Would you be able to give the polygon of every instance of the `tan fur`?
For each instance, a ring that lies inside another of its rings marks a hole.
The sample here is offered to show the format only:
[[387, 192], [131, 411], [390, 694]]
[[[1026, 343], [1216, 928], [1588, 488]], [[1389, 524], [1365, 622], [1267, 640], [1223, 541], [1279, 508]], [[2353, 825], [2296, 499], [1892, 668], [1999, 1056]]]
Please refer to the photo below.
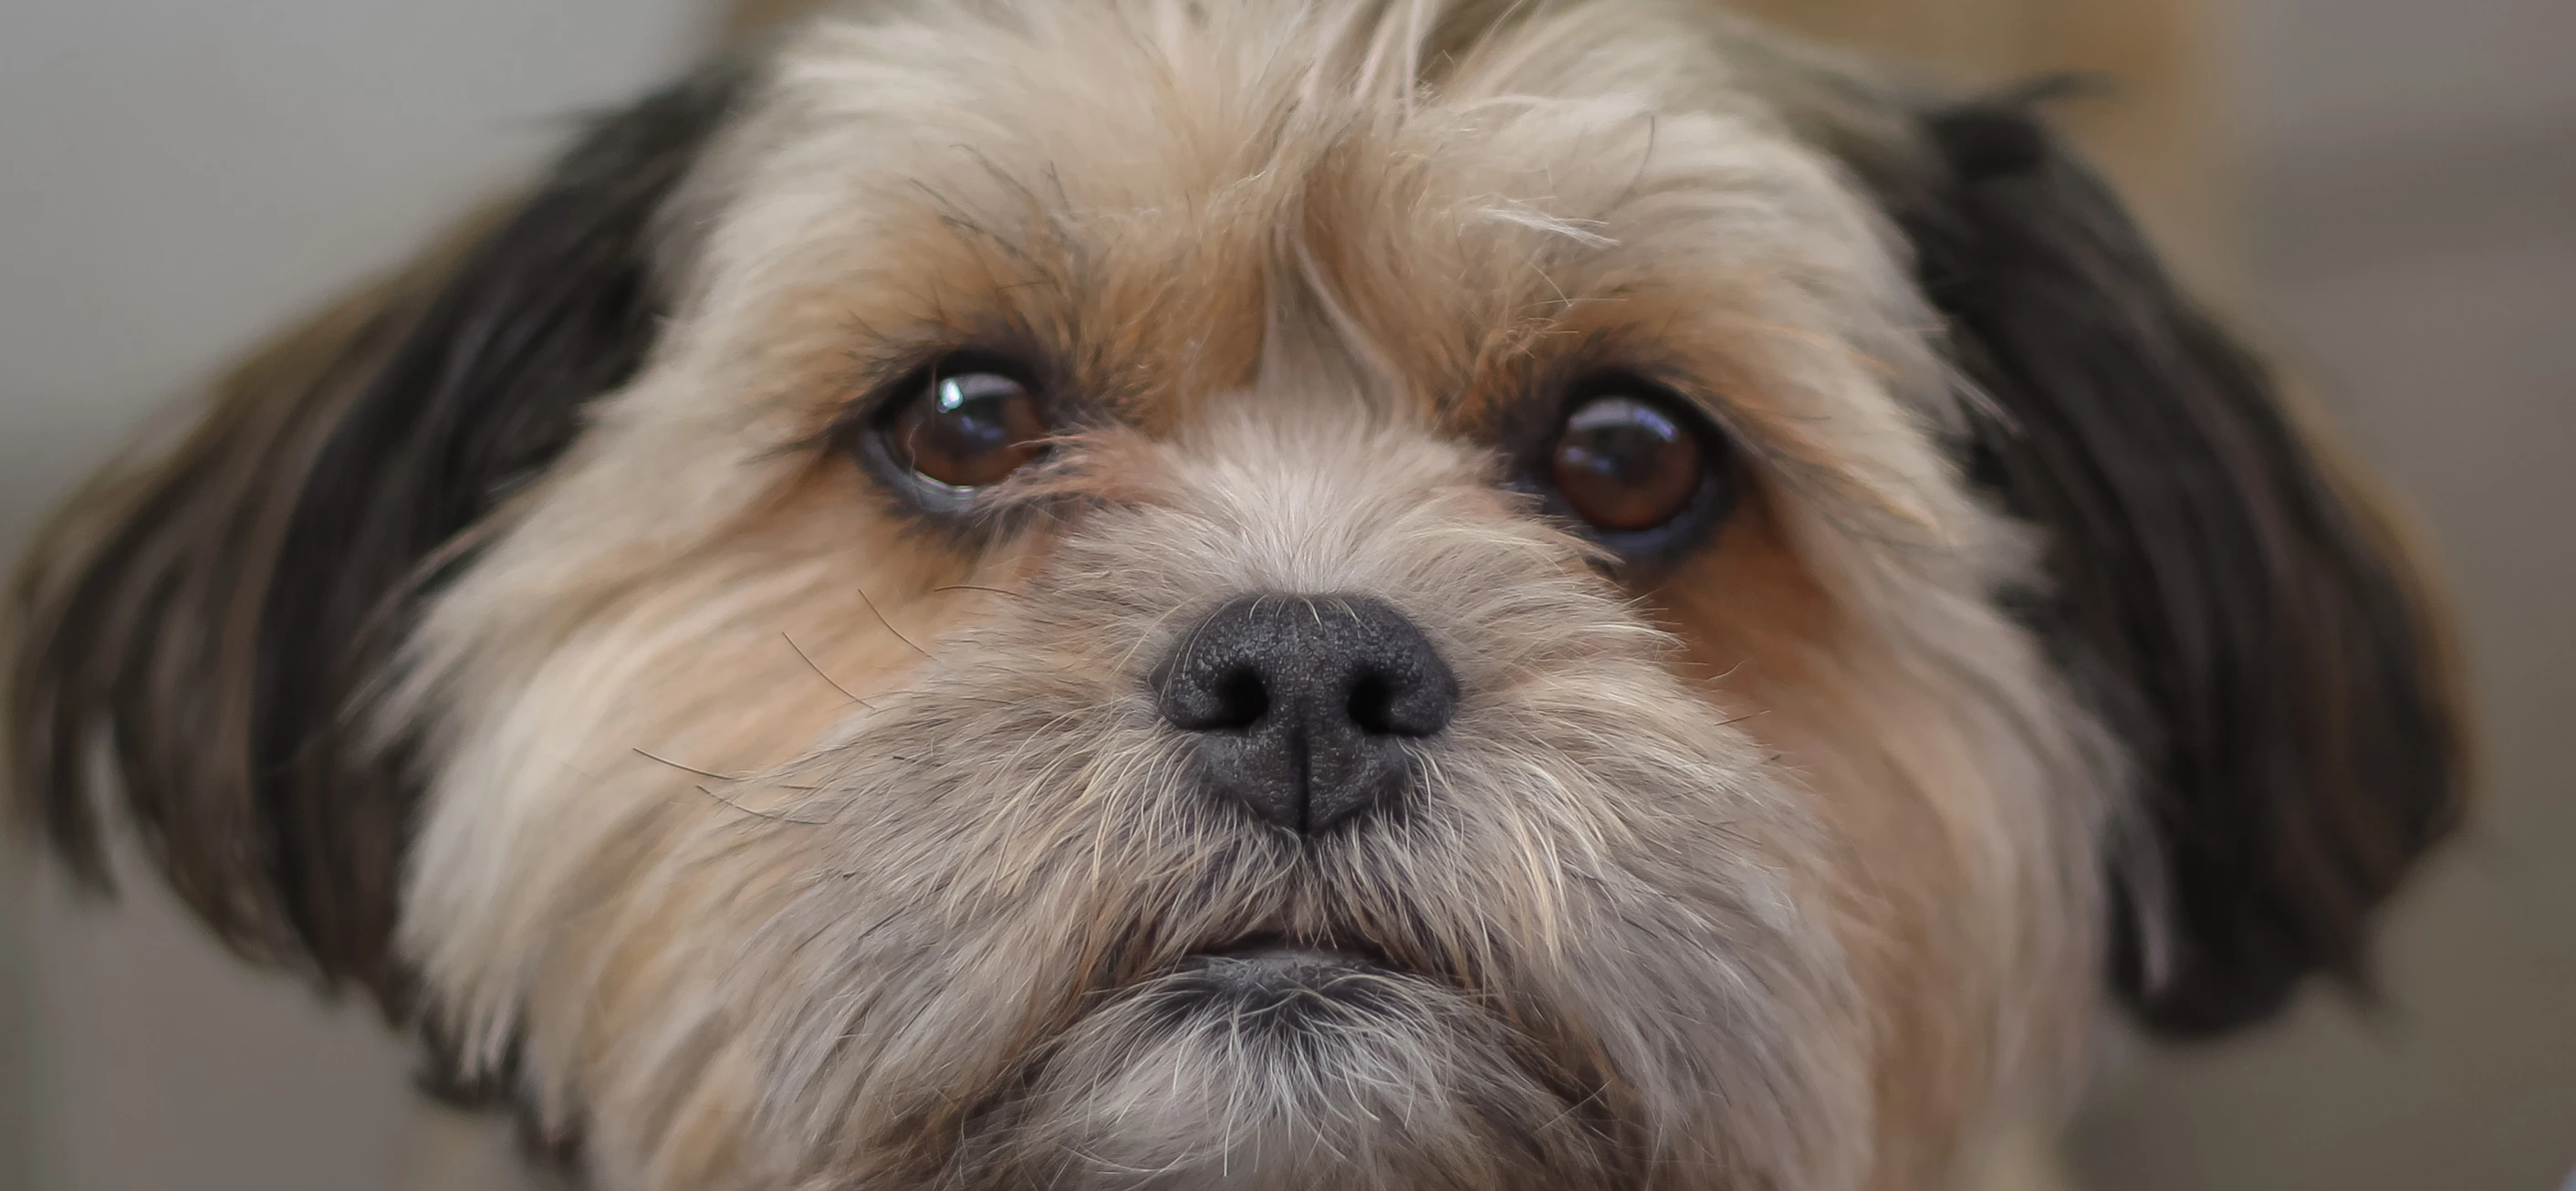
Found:
[[[800, 33], [760, 105], [700, 178], [706, 250], [663, 348], [425, 616], [383, 723], [433, 725], [434, 786], [412, 862], [402, 946], [472, 1061], [496, 1065], [514, 1042], [528, 1090], [555, 1126], [580, 1129], [604, 1186], [1932, 1186], [2070, 1072], [2096, 960], [2093, 837], [2108, 765], [2030, 642], [1987, 602], [2026, 562], [2012, 532], [1969, 500], [1935, 441], [1954, 413], [1901, 260], [1866, 202], [1734, 75], [1732, 28], [1652, 6], [1128, 2], [880, 6]], [[1303, 853], [1188, 790], [1142, 675], [1193, 614], [1246, 591], [1383, 597], [1423, 624], [1469, 692], [1458, 724], [1423, 750], [1424, 814]], [[1717, 552], [1634, 600], [1495, 480], [1478, 428], [1538, 379], [1643, 345], [1740, 440], [1761, 492]], [[1135, 428], [1092, 432], [1013, 493], [1017, 528], [964, 547], [909, 527], [815, 439], [868, 376], [918, 350], [992, 337], [1053, 355]], [[1259, 929], [1352, 934], [1447, 982], [1384, 976], [1383, 1011], [1293, 1057], [1157, 1022], [1156, 989], [1180, 957]]]
[[[2083, 958], [2061, 949], [2086, 944], [2058, 914], [2098, 914], [2084, 872], [2032, 860], [2090, 853], [2077, 834], [2090, 817], [2061, 803], [2075, 790], [2050, 784], [2052, 763], [2060, 780], [2089, 771], [2064, 749], [2092, 750], [2096, 767], [2110, 764], [2101, 742], [2058, 737], [2057, 712], [1992, 690], [1992, 702], [1955, 699], [1961, 659], [1876, 639], [1886, 630], [1840, 602], [1766, 517], [1739, 514], [1718, 546], [1660, 587], [1659, 600], [1682, 635], [1693, 671], [1718, 683], [1783, 766], [1805, 775], [1853, 856], [1839, 894], [1856, 904], [1852, 951], [1886, 1043], [1875, 1070], [1884, 1137], [1903, 1139], [1967, 1136], [2046, 1108], [2017, 1098], [2041, 1087], [2028, 1074], [2064, 1062], [2079, 1048], [2089, 1006]], [[1970, 620], [1941, 628], [1931, 639], [1975, 650], [2018, 651], [2010, 633]], [[1872, 906], [1943, 901], [1989, 911], [1887, 918]], [[1955, 1089], [1983, 1082], [2004, 1093], [2000, 1103], [1960, 1097]], [[1978, 1012], [1996, 1015], [1983, 1032], [1961, 1033], [1955, 1020]], [[2002, 781], [1998, 770], [2034, 758], [2044, 768]]]
[[[2218, 283], [2232, 278], [2234, 228], [2227, 202], [2235, 162], [2221, 122], [2228, 103], [2222, 57], [2230, 30], [2229, 14], [2205, 0], [1704, 0], [1709, 6], [1742, 13], [1779, 29], [1883, 63], [1905, 65], [1950, 87], [1998, 88], [2052, 75], [2079, 74], [2100, 83], [2099, 95], [2062, 105], [2061, 114], [2092, 158], [2102, 165], [2159, 240], [2199, 277]], [[726, 27], [735, 37], [774, 30], [818, 7], [818, 0], [733, 0], [725, 6]]]

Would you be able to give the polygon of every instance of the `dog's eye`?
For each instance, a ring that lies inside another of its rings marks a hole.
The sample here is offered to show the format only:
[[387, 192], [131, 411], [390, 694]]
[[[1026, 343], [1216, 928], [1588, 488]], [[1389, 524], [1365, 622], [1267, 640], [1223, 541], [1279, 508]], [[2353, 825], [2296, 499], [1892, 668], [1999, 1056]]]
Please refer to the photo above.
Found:
[[1712, 432], [1675, 399], [1646, 392], [1604, 391], [1576, 404], [1557, 431], [1544, 462], [1544, 476], [1566, 507], [1616, 548], [1642, 537], [1665, 537], [1660, 531], [1686, 528], [1722, 511], [1722, 454]]
[[995, 371], [933, 369], [924, 376], [916, 392], [892, 405], [882, 417], [877, 434], [889, 460], [922, 481], [951, 490], [968, 490], [998, 483], [1044, 453], [1043, 441], [1051, 431], [1042, 402], [1028, 386], [1011, 376]]

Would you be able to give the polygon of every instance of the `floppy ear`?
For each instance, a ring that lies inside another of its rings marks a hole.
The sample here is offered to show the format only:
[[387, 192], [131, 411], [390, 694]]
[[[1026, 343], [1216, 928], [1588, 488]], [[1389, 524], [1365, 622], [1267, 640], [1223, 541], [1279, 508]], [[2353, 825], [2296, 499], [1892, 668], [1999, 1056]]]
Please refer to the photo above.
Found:
[[1983, 391], [1971, 461], [1978, 478], [2049, 535], [2051, 589], [2024, 602], [2071, 676], [2130, 749], [2153, 861], [2115, 875], [2113, 981], [2143, 1023], [2171, 1034], [2213, 1034], [2273, 1014], [2312, 970], [2360, 976], [2368, 919], [2421, 855], [2462, 817], [2464, 740], [2448, 636], [2387, 519], [2296, 424], [2262, 365], [2175, 287], [2111, 194], [2017, 102], [1962, 105], [1925, 117], [1930, 175], [1894, 194], [1928, 293], [1947, 318], [1954, 360]]
[[10, 590], [5, 718], [11, 800], [83, 878], [104, 887], [107, 807], [118, 802], [176, 891], [241, 954], [364, 985], [398, 1013], [403, 980], [388, 950], [404, 841], [417, 793], [400, 760], [365, 746], [352, 714], [422, 589], [429, 561], [571, 440], [583, 404], [633, 374], [656, 333], [662, 306], [651, 265], [658, 214], [721, 119], [739, 85], [730, 70], [686, 82], [600, 124], [519, 205], [408, 270], [288, 334], [223, 380], [198, 424], [174, 447], [93, 480], [39, 537]]

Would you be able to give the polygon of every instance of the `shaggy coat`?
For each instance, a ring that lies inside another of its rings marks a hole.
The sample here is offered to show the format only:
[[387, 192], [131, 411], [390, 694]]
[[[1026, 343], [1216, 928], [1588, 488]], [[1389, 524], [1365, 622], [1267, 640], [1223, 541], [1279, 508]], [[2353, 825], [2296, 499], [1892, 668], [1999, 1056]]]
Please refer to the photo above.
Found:
[[[1933, 1188], [1960, 1179], [1999, 1131], [2061, 1103], [2106, 1012], [2197, 1035], [2268, 1017], [2311, 971], [2357, 972], [2370, 912], [2458, 817], [2460, 741], [2446, 640], [2386, 517], [2286, 413], [2260, 365], [2175, 289], [2108, 194], [2015, 97], [1963, 101], [1887, 86], [1693, 5], [1645, 0], [883, 0], [831, 9], [608, 118], [520, 200], [237, 370], [183, 441], [125, 462], [80, 494], [35, 548], [14, 591], [7, 729], [16, 804], [90, 877], [117, 812], [203, 918], [247, 956], [370, 989], [466, 1093], [502, 1098], [600, 1188]], [[1216, 611], [1249, 599], [1307, 617], [1401, 620], [1455, 685], [1438, 723], [1392, 744], [1402, 779], [1371, 812], [1332, 830], [1284, 830], [1213, 794], [1207, 748], [1169, 710], [1168, 686]], [[1668, 527], [1602, 530], [1547, 470], [1573, 408], [1636, 393], [1692, 434], [1705, 477]], [[1030, 463], [989, 484], [928, 484], [883, 433], [892, 412], [970, 366], [1031, 393]]]

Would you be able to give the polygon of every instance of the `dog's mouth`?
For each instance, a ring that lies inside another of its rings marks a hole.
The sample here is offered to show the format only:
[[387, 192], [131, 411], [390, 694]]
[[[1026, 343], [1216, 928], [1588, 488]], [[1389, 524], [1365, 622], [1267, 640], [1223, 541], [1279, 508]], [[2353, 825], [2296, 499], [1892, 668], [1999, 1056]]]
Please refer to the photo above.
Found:
[[1164, 989], [1177, 1008], [1228, 1009], [1239, 1013], [1272, 1014], [1287, 1012], [1300, 1003], [1363, 1010], [1376, 998], [1371, 994], [1391, 980], [1422, 979], [1422, 975], [1394, 963], [1383, 950], [1366, 942], [1336, 938], [1295, 938], [1283, 933], [1264, 932], [1191, 954], [1180, 962]]
[[1306, 957], [1316, 962], [1399, 971], [1402, 966], [1392, 961], [1383, 949], [1367, 941], [1336, 936], [1296, 937], [1282, 931], [1265, 931], [1246, 935], [1224, 944], [1195, 952], [1184, 960], [1184, 968], [1221, 963], [1270, 963], [1289, 957]]

